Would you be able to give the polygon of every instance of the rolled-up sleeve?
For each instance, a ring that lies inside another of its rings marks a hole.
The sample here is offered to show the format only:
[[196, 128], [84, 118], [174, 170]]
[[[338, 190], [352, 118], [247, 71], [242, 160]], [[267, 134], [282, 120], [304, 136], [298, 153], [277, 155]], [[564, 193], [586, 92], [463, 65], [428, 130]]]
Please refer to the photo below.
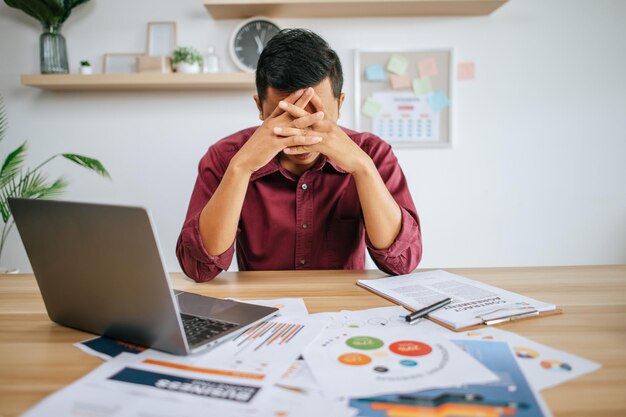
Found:
[[422, 256], [422, 243], [420, 221], [411, 196], [406, 179], [392, 150], [390, 145], [385, 142], [380, 141], [368, 152], [376, 166], [385, 184], [401, 210], [402, 217], [400, 230], [391, 246], [385, 249], [375, 249], [365, 233], [366, 245], [371, 257], [381, 271], [393, 275], [398, 275], [410, 273], [417, 268]]
[[211, 280], [223, 270], [227, 270], [231, 263], [234, 253], [234, 241], [224, 253], [217, 256], [209, 255], [204, 246], [199, 229], [199, 221], [201, 212], [217, 188], [220, 182], [226, 167], [224, 162], [212, 146], [207, 153], [201, 160], [199, 164], [198, 175], [191, 197], [186, 218], [177, 242], [176, 253], [180, 266], [186, 275], [198, 282], [205, 282]]

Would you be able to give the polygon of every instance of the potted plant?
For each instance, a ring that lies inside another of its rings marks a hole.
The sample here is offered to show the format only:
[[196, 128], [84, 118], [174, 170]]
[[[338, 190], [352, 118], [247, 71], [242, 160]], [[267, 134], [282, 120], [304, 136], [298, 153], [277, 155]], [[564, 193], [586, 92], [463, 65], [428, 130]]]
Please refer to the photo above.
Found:
[[86, 75], [90, 75], [93, 74], [93, 70], [91, 64], [88, 60], [82, 60], [84, 61], [80, 61], [80, 74]]
[[43, 28], [43, 33], [40, 37], [40, 70], [41, 74], [69, 73], [66, 43], [65, 39], [61, 33], [61, 29], [63, 24], [70, 15], [73, 8], [90, 0], [5, 0], [5, 3], [9, 6], [20, 10], [38, 20], [41, 24]]
[[[27, 198], [51, 198], [62, 194], [69, 182], [60, 177], [52, 182], [48, 180], [47, 175], [42, 172], [42, 168], [56, 158], [61, 157], [105, 177], [110, 178], [109, 174], [102, 164], [97, 160], [86, 156], [67, 153], [53, 155], [33, 169], [28, 169], [23, 166], [26, 155], [26, 142], [8, 154], [0, 167], [0, 215], [4, 224], [0, 237], [0, 261], [7, 238], [14, 224], [8, 201], [10, 197]], [[4, 138], [7, 127], [7, 119], [2, 97], [0, 94], [0, 143]], [[0, 267], [0, 273], [17, 273], [16, 269], [4, 268]]]
[[172, 63], [175, 67], [177, 72], [182, 73], [199, 73], [203, 59], [198, 50], [192, 47], [179, 47], [174, 50], [172, 57]]

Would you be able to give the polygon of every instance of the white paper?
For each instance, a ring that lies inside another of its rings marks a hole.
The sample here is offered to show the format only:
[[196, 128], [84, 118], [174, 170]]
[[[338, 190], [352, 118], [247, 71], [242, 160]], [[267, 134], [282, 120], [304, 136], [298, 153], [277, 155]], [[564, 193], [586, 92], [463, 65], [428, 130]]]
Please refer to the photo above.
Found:
[[[242, 415], [244, 411], [262, 402], [260, 394], [261, 388], [251, 400], [243, 390], [237, 396], [235, 389], [257, 388], [258, 384], [223, 376], [211, 375], [146, 363], [151, 356], [123, 354], [105, 363], [86, 376], [45, 399], [22, 416], [29, 417], [40, 417], [78, 415], [84, 417], [118, 417], [122, 416], [135, 417], [155, 416], [160, 417], [200, 417], [206, 415], [207, 408], [219, 416]], [[120, 375], [130, 372], [142, 373], [133, 382], [116, 380]], [[157, 375], [158, 380], [152, 385], [142, 383], [142, 375]], [[191, 379], [193, 384], [185, 384], [175, 379]], [[211, 389], [213, 397], [207, 396], [207, 389]], [[207, 383], [216, 384], [208, 388]], [[227, 397], [232, 390], [232, 398]]]
[[279, 308], [278, 315], [286, 315], [290, 316], [299, 315], [308, 315], [308, 311], [303, 299], [301, 298], [286, 298], [262, 300], [242, 300], [230, 298], [228, 299], [240, 302], [276, 308]]
[[456, 386], [471, 383], [484, 383], [494, 381], [498, 378], [477, 361], [446, 339], [438, 336], [420, 336], [418, 328], [394, 327], [385, 328], [380, 326], [372, 329], [356, 328], [333, 328], [324, 330], [320, 335], [304, 352], [304, 357], [314, 376], [328, 397], [363, 397], [395, 393], [412, 392], [430, 388]]
[[557, 307], [552, 304], [548, 304], [534, 299], [440, 270], [436, 270], [373, 280], [359, 280], [358, 282], [378, 293], [386, 295], [400, 303], [414, 309], [424, 308], [448, 297], [452, 298], [454, 302], [428, 315], [458, 329], [482, 323], [484, 319], [492, 319], [499, 317], [527, 313], [535, 310], [542, 312], [553, 310]]
[[596, 363], [572, 354], [546, 346], [514, 333], [491, 327], [455, 334], [451, 339], [473, 339], [499, 341], [507, 342], [515, 354], [515, 358], [530, 384], [538, 391], [558, 385], [600, 368], [601, 364]]

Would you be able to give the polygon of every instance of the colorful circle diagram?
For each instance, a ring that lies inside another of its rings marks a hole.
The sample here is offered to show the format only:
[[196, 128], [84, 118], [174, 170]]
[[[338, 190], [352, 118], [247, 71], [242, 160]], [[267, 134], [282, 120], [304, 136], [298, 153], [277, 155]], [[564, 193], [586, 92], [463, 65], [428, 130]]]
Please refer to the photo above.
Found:
[[514, 347], [514, 350], [517, 357], [527, 359], [534, 359], [540, 356], [540, 354], [536, 351], [532, 349], [523, 347]]
[[558, 371], [564, 371], [568, 372], [572, 370], [572, 366], [568, 364], [560, 361], [550, 360], [545, 360], [540, 362], [540, 366], [544, 368], [544, 369]]
[[391, 344], [388, 348], [394, 353], [404, 356], [421, 356], [426, 355], [432, 352], [432, 347], [424, 343], [416, 341], [399, 341]]
[[365, 365], [371, 362], [373, 360], [369, 356], [359, 353], [346, 353], [339, 356], [338, 359], [340, 363], [351, 366], [360, 366]]
[[346, 340], [346, 344], [350, 347], [355, 349], [364, 350], [371, 350], [378, 349], [384, 345], [384, 342], [380, 339], [368, 336], [356, 336], [350, 338]]

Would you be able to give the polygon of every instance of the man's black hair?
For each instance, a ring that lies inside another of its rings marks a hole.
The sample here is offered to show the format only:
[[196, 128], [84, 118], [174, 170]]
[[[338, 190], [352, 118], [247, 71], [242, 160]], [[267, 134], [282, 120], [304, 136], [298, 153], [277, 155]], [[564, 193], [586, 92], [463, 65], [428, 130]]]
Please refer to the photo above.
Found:
[[288, 93], [304, 88], [315, 86], [327, 77], [329, 77], [334, 96], [338, 99], [342, 91], [343, 77], [341, 63], [335, 51], [331, 49], [328, 43], [318, 35], [309, 30], [303, 29], [283, 29], [268, 42], [259, 58], [256, 73], [256, 81], [257, 93], [261, 102], [266, 99], [268, 86], [283, 92]]

